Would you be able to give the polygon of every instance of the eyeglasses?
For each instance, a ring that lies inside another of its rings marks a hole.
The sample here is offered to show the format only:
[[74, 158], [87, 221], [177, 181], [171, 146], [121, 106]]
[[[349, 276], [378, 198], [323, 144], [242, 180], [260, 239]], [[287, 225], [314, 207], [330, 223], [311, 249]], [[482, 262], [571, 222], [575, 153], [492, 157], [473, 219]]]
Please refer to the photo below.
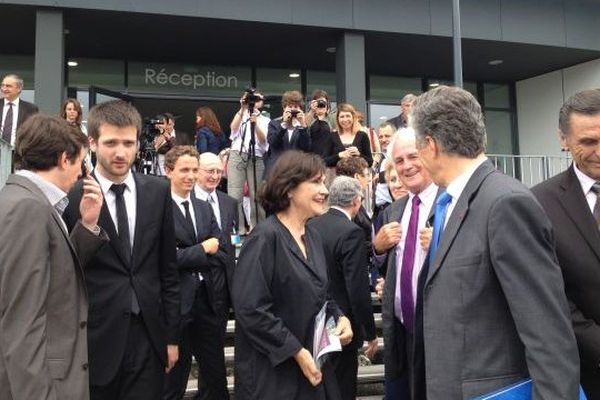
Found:
[[206, 172], [207, 174], [212, 175], [222, 175], [224, 171], [221, 169], [217, 169], [215, 168], [211, 169], [207, 169], [201, 168], [201, 170]]

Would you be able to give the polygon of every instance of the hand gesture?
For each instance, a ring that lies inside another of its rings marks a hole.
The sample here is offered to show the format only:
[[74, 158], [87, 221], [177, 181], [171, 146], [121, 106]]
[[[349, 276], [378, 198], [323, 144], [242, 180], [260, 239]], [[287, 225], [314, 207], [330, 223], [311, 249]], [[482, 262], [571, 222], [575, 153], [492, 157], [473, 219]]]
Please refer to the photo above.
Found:
[[353, 337], [353, 333], [350, 322], [348, 318], [342, 315], [338, 320], [335, 332], [336, 335], [339, 336], [342, 346], [345, 346], [350, 343]]
[[83, 180], [83, 195], [80, 202], [80, 209], [81, 221], [84, 226], [90, 228], [96, 227], [103, 202], [103, 195], [99, 184], [90, 175], [86, 175]]
[[379, 299], [382, 300], [384, 291], [385, 282], [384, 278], [378, 278], [377, 281], [375, 288], [376, 293]]
[[200, 244], [203, 248], [206, 254], [212, 255], [216, 253], [217, 253], [219, 245], [219, 240], [216, 238], [210, 238], [205, 240]]
[[398, 244], [400, 241], [402, 234], [402, 230], [401, 225], [396, 221], [394, 221], [389, 223], [382, 226], [375, 237], [373, 241], [373, 247], [376, 254], [382, 254]]
[[166, 367], [164, 372], [169, 373], [175, 365], [178, 360], [179, 356], [178, 346], [176, 345], [167, 345], [167, 358], [168, 362], [167, 363], [167, 367]]
[[367, 357], [372, 360], [378, 350], [378, 339], [376, 336], [375, 339], [371, 340], [372, 341], [367, 342], [367, 344], [364, 348], [364, 352]]
[[321, 371], [317, 368], [314, 360], [311, 354], [307, 349], [303, 348], [297, 353], [294, 357], [296, 361], [300, 367], [305, 377], [308, 379], [312, 386], [316, 386], [320, 384], [322, 380], [322, 375]]
[[432, 237], [433, 228], [429, 227], [426, 227], [419, 230], [419, 240], [422, 248], [426, 251], [428, 250]]

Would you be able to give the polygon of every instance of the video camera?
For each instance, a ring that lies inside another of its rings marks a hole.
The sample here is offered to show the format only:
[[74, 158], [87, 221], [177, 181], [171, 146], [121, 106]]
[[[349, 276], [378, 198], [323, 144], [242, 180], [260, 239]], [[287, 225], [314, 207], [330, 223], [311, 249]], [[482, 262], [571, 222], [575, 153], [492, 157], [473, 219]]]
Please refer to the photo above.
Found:
[[160, 134], [160, 130], [155, 125], [164, 123], [164, 119], [151, 118], [147, 118], [143, 121], [142, 132], [141, 130], [140, 140], [142, 144], [142, 148], [144, 148], [143, 144], [149, 144], [151, 145], [155, 137]]
[[256, 88], [249, 87], [245, 90], [245, 94], [243, 99], [243, 103], [246, 104], [252, 108], [253, 108], [256, 102], [260, 101], [264, 100], [263, 99], [262, 95], [258, 94], [256, 94]]

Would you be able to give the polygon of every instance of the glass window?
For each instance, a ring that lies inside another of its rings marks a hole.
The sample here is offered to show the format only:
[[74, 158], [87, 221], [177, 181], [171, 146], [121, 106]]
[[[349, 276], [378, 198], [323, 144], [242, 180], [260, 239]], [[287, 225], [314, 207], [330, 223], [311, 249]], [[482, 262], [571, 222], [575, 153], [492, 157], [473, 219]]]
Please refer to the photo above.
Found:
[[400, 114], [400, 105], [379, 104], [371, 103], [369, 106], [369, 127], [378, 128], [381, 123]]
[[124, 73], [124, 61], [117, 60], [93, 59], [81, 58], [83, 59], [73, 59], [78, 62], [77, 67], [68, 67], [68, 86], [86, 89], [91, 85], [111, 89], [122, 90], [125, 88]]
[[[21, 77], [24, 81], [24, 89], [34, 89], [34, 56], [6, 55], [0, 55], [0, 78], [8, 74], [15, 74]], [[31, 99], [23, 97], [27, 102]]]
[[180, 94], [196, 96], [219, 96], [239, 98], [244, 89], [251, 85], [251, 67], [233, 67], [209, 65], [201, 66], [185, 64], [174, 64], [143, 62], [129, 62], [128, 67], [128, 86], [129, 92], [172, 94]]
[[77, 94], [77, 99], [80, 103], [82, 108], [82, 124], [87, 127], [87, 119], [89, 111], [89, 93], [87, 90], [83, 91], [78, 89]]
[[310, 71], [310, 70], [306, 72], [307, 78], [307, 92], [306, 94], [307, 100], [310, 100], [310, 96], [312, 96], [313, 91], [319, 89], [324, 90], [328, 93], [330, 100], [336, 100], [336, 75], [334, 72], [316, 71]]
[[512, 120], [510, 111], [491, 111], [487, 110], [485, 113], [485, 120], [487, 135], [487, 153], [494, 154], [513, 154], [512, 129]]
[[256, 80], [257, 87], [264, 95], [271, 96], [281, 96], [286, 91], [296, 90], [301, 91], [301, 73], [300, 69], [286, 69], [264, 68], [256, 68]]
[[369, 97], [371, 101], [390, 102], [399, 103], [403, 96], [409, 93], [417, 95], [421, 93], [421, 78], [412, 78], [374, 75], [370, 75], [369, 80]]
[[498, 84], [484, 83], [484, 99], [485, 107], [502, 108], [510, 108], [510, 101], [509, 86], [506, 84]]

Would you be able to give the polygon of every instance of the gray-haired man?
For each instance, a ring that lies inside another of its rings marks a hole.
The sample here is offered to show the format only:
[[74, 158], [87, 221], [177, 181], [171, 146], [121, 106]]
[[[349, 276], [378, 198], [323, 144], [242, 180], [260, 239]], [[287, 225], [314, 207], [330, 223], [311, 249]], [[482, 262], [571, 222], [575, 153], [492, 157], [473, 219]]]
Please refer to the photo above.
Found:
[[357, 360], [357, 351], [363, 344], [364, 340], [370, 341], [365, 353], [371, 358], [377, 350], [377, 340], [370, 295], [366, 250], [364, 245], [365, 239], [362, 229], [352, 221], [360, 209], [363, 193], [360, 183], [355, 178], [340, 176], [335, 179], [329, 189], [329, 202], [331, 207], [327, 213], [308, 222], [321, 233], [326, 257], [332, 296], [344, 313], [350, 320], [355, 334], [352, 342], [343, 349], [335, 370], [343, 400], [356, 398]]
[[11, 74], [4, 77], [0, 87], [3, 98], [0, 111], [0, 134], [2, 139], [13, 146], [15, 145], [17, 128], [23, 124], [27, 118], [38, 112], [38, 108], [33, 104], [20, 99], [20, 95], [22, 91], [24, 84], [23, 80], [17, 75]]

